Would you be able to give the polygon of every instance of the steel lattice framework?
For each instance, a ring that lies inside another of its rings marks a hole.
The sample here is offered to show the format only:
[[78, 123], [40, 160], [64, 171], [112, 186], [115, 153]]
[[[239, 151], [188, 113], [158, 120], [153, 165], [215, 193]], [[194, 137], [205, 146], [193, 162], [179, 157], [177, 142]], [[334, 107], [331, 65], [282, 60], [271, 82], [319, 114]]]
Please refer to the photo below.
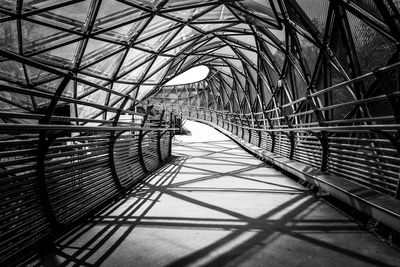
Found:
[[306, 163], [325, 172], [332, 173], [390, 195], [400, 198], [399, 183], [399, 134], [400, 112], [398, 68], [399, 64], [398, 44], [399, 36], [399, 1], [307, 1], [248, 1], [224, 2], [224, 6], [238, 21], [213, 30], [205, 36], [205, 44], [197, 44], [190, 56], [196, 64], [203, 64], [210, 68], [210, 76], [198, 83], [163, 87], [148, 94], [155, 103], [160, 103], [186, 116], [212, 121], [257, 145], [287, 158]]
[[[19, 254], [53, 231], [78, 219], [133, 184], [168, 157], [177, 115], [212, 122], [265, 150], [357, 184], [390, 199], [399, 199], [400, 147], [400, 17], [399, 0], [116, 0], [0, 0], [0, 220], [2, 227], [0, 242], [0, 262], [12, 262]], [[210, 72], [204, 80], [189, 84], [167, 85], [168, 81], [197, 66], [207, 66]]]

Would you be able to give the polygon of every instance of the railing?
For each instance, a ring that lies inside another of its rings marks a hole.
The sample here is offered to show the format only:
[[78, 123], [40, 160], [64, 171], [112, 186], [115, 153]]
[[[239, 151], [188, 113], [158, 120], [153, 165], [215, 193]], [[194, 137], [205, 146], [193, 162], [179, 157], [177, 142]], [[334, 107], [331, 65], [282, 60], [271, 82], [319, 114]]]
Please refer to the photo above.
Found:
[[[400, 114], [399, 110], [400, 92], [398, 86], [398, 71], [400, 63], [398, 62], [355, 78], [315, 92], [310, 91], [303, 97], [270, 108], [258, 113], [240, 114], [194, 107], [173, 106], [172, 111], [184, 117], [197, 119], [211, 122], [249, 142], [268, 151], [293, 160], [305, 163], [326, 173], [334, 174], [400, 200]], [[372, 88], [361, 96], [355, 96], [353, 91], [361, 83], [367, 84]]]
[[16, 124], [8, 123], [0, 125], [0, 229], [0, 262], [6, 263], [14, 261], [16, 256], [61, 227], [73, 223], [133, 185], [160, 165], [171, 153], [171, 139], [176, 129], [173, 120], [165, 121], [162, 116], [145, 117], [140, 125], [126, 123], [121, 126], [90, 126], [43, 124]]
[[299, 127], [276, 129], [269, 129], [246, 126], [246, 121], [240, 120], [237, 124], [237, 116], [213, 110], [194, 109], [189, 112], [182, 111], [183, 117], [190, 117], [202, 120], [212, 121], [217, 125], [229, 131], [248, 142], [266, 150], [287, 158], [308, 164], [327, 173], [331, 173], [356, 182], [388, 195], [399, 198], [399, 186], [400, 158], [397, 150], [388, 136], [395, 133], [400, 129], [400, 125], [395, 124], [389, 125], [364, 125], [325, 127]]

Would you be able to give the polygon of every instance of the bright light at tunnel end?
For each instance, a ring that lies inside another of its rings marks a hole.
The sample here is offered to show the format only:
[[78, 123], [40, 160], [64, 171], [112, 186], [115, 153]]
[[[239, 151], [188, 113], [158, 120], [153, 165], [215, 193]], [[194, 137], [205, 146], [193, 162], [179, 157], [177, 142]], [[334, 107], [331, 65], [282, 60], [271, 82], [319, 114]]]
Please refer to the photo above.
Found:
[[208, 67], [203, 65], [199, 65], [190, 69], [175, 77], [166, 83], [165, 86], [170, 86], [188, 84], [198, 82], [203, 80], [208, 76], [209, 72], [210, 71]]

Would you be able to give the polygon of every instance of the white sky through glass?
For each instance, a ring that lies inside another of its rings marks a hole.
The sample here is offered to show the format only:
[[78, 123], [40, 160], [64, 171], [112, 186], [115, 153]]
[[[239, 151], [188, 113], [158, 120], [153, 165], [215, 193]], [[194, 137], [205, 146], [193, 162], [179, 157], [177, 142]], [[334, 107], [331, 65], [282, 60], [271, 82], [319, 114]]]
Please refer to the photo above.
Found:
[[206, 78], [209, 72], [209, 68], [203, 65], [201, 65], [192, 68], [179, 75], [175, 77], [165, 84], [167, 86], [186, 84], [197, 82], [202, 80]]

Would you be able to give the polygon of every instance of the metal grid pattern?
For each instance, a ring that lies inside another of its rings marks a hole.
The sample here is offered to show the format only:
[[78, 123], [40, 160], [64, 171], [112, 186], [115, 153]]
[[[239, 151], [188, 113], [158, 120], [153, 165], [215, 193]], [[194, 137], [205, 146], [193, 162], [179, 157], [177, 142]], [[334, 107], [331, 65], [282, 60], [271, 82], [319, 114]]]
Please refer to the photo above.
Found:
[[[1, 246], [0, 261], [9, 260], [60, 226], [74, 221], [153, 170], [169, 155], [175, 114], [210, 121], [267, 150], [359, 183], [395, 198], [400, 198], [399, 180], [400, 152], [400, 103], [399, 60], [400, 24], [399, 1], [285, 0], [155, 0], [0, 0], [0, 122]], [[204, 80], [190, 84], [166, 86], [168, 81], [198, 65], [208, 66], [210, 72]]]
[[[400, 117], [399, 56], [397, 43], [400, 39], [399, 22], [399, 1], [300, 1], [282, 0], [269, 2], [268, 6], [277, 23], [273, 25], [263, 24], [249, 13], [238, 25], [215, 31], [210, 41], [221, 44], [222, 49], [203, 46], [201, 53], [207, 62], [201, 60], [197, 63], [210, 67], [210, 75], [203, 81], [182, 86], [165, 86], [152, 95], [151, 101], [185, 116], [211, 121], [252, 143], [248, 130], [262, 132], [260, 146], [285, 157], [305, 163], [322, 170], [356, 182], [395, 198], [400, 198], [399, 179], [400, 167]], [[241, 13], [233, 8], [237, 3], [225, 3], [240, 20]], [[212, 113], [220, 112], [220, 120], [212, 121]], [[173, 97], [164, 97], [166, 91], [175, 92]], [[263, 140], [269, 140], [268, 146]]]

